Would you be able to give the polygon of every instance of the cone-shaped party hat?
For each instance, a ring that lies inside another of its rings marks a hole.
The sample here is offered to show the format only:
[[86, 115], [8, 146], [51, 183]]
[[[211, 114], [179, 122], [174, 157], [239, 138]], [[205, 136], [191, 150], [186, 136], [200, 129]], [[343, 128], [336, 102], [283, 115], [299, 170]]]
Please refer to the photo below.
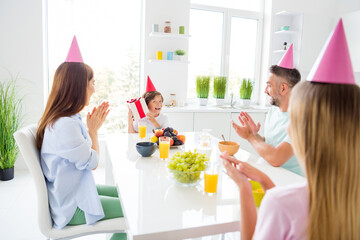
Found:
[[336, 27], [328, 39], [316, 61], [307, 79], [308, 81], [324, 83], [337, 84], [355, 84], [355, 80], [351, 61], [347, 43], [344, 29], [342, 19], [340, 19]]
[[293, 45], [292, 43], [286, 52], [283, 56], [278, 65], [278, 66], [289, 69], [294, 69], [293, 64]]
[[72, 42], [66, 59], [65, 62], [78, 62], [83, 63], [83, 59], [77, 42], [76, 36], [74, 36]]
[[146, 92], [156, 91], [156, 89], [153, 84], [149, 76], [147, 76], [147, 81]]

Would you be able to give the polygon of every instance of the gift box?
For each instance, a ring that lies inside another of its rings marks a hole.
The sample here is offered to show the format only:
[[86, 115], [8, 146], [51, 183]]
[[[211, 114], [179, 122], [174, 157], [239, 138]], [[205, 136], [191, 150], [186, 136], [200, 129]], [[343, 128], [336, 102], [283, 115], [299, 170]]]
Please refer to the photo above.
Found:
[[146, 103], [144, 99], [144, 98], [139, 97], [141, 98], [132, 99], [129, 101], [127, 101], [132, 112], [135, 120], [138, 120], [146, 117], [146, 115], [149, 111]]

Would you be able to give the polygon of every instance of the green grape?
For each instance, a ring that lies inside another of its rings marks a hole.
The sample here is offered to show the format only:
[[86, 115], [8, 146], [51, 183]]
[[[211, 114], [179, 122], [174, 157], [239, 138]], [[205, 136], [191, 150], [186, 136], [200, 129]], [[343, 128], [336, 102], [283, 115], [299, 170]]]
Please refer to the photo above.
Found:
[[204, 154], [199, 154], [196, 150], [193, 152], [189, 151], [185, 152], [176, 152], [169, 162], [168, 167], [172, 172], [175, 179], [182, 183], [193, 183], [199, 180], [201, 171], [204, 171], [209, 160], [209, 158]]

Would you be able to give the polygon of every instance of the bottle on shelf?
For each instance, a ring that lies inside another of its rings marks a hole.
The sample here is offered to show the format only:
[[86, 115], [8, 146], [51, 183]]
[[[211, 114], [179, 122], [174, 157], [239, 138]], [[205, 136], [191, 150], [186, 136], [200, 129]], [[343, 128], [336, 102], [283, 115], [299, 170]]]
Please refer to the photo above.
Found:
[[165, 21], [164, 33], [171, 33], [171, 21], [167, 20], [168, 21]]
[[174, 107], [177, 105], [176, 96], [176, 94], [170, 94], [169, 101], [169, 106]]
[[287, 50], [287, 42], [284, 42], [283, 45], [283, 50]]

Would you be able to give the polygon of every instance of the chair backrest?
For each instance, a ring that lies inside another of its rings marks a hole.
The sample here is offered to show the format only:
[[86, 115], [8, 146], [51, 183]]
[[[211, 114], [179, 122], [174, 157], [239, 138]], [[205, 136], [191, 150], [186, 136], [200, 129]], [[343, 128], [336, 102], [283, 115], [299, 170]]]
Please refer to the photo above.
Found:
[[47, 237], [52, 228], [53, 222], [50, 214], [46, 182], [42, 170], [40, 163], [40, 153], [36, 145], [36, 139], [37, 125], [33, 124], [28, 126], [21, 129], [14, 133], [14, 137], [21, 153], [26, 163], [35, 182], [36, 191], [37, 195], [38, 207], [38, 220], [40, 231]]

